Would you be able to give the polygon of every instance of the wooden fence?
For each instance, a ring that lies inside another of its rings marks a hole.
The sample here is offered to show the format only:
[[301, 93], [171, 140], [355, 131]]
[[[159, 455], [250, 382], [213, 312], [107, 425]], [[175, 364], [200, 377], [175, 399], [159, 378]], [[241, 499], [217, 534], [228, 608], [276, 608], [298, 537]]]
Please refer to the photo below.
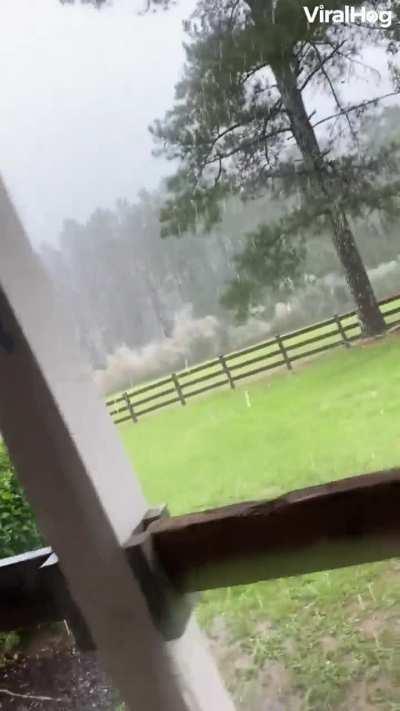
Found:
[[[285, 334], [277, 334], [272, 338], [250, 347], [228, 354], [219, 356], [202, 364], [170, 375], [157, 381], [141, 387], [136, 387], [106, 401], [106, 405], [115, 424], [121, 423], [131, 420], [136, 423], [141, 416], [176, 403], [185, 406], [188, 400], [200, 394], [226, 385], [235, 390], [236, 383], [245, 378], [283, 366], [292, 372], [294, 362], [340, 347], [349, 348], [353, 342], [361, 338], [362, 334], [356, 311], [351, 311]], [[380, 301], [380, 307], [388, 327], [400, 326], [400, 318], [395, 318], [400, 312], [400, 293]]]

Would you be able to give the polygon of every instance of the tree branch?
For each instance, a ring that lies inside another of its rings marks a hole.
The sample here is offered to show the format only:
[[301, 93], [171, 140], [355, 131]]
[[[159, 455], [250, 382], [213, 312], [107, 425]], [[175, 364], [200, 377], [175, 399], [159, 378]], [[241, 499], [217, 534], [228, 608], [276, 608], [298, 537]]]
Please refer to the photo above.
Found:
[[321, 58], [321, 56], [315, 45], [312, 45], [317, 52], [319, 57], [320, 61], [319, 65], [314, 68], [305, 80], [299, 89], [302, 92], [308, 84], [312, 79], [324, 66], [335, 54], [339, 52], [341, 46], [345, 44], [344, 40], [342, 43], [333, 49], [333, 51], [324, 58]]
[[[330, 88], [336, 104], [337, 108], [342, 111], [345, 117], [348, 124], [349, 129], [355, 143], [358, 143], [358, 137], [354, 129], [347, 111], [342, 105], [332, 80], [327, 70], [324, 65], [323, 59], [318, 48], [314, 44], [313, 46], [315, 51], [320, 61], [320, 66], [322, 73], [326, 80]], [[344, 42], [337, 46], [339, 52], [340, 46], [343, 46]], [[328, 56], [331, 57], [335, 52]]]
[[313, 129], [318, 126], [326, 122], [338, 117], [342, 116], [345, 112], [349, 113], [353, 111], [359, 110], [367, 106], [383, 100], [383, 99], [388, 98], [394, 96], [398, 96], [400, 92], [398, 91], [394, 91], [380, 96], [373, 99], [367, 100], [359, 104], [351, 106], [327, 117], [325, 117], [316, 122], [312, 127]]

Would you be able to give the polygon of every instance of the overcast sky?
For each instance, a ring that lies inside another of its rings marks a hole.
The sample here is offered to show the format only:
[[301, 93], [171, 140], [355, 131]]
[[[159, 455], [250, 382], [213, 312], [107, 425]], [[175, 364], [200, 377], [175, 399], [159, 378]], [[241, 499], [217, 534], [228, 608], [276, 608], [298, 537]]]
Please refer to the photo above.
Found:
[[137, 15], [138, 3], [133, 0], [115, 0], [114, 5], [99, 12], [88, 6], [63, 6], [56, 0], [0, 0], [0, 170], [13, 195], [30, 235], [36, 243], [44, 239], [51, 240], [60, 228], [63, 217], [85, 219], [97, 206], [112, 207], [118, 197], [134, 198], [141, 186], [155, 187], [169, 166], [150, 156], [152, 144], [147, 128], [155, 117], [160, 117], [171, 104], [174, 86], [183, 63], [181, 18], [187, 14], [177, 10], [141, 17]]
[[[183, 60], [181, 19], [187, 16], [193, 3], [185, 0], [169, 12], [138, 16], [139, 0], [115, 0], [112, 6], [99, 12], [88, 6], [63, 6], [56, 0], [0, 0], [0, 170], [11, 192], [30, 236], [37, 245], [43, 240], [54, 241], [65, 217], [85, 220], [96, 207], [112, 207], [118, 198], [123, 197], [133, 200], [141, 187], [154, 188], [170, 168], [162, 160], [151, 157], [152, 142], [147, 128], [154, 118], [162, 116], [172, 103], [174, 85], [180, 76]], [[384, 75], [380, 81], [365, 73], [364, 78], [352, 86], [349, 98], [353, 100], [379, 94], [389, 87]], [[368, 52], [365, 58], [372, 65], [383, 67], [382, 58], [375, 52]]]

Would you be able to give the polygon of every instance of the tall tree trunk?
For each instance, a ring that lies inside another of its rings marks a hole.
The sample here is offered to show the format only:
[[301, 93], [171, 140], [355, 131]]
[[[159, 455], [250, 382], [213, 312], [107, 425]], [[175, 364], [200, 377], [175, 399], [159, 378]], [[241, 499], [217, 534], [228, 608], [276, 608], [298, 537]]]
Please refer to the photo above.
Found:
[[170, 338], [172, 336], [173, 328], [173, 322], [167, 315], [166, 310], [159, 295], [156, 283], [149, 270], [145, 268], [144, 273], [152, 306], [156, 315], [162, 335], [166, 338]]
[[365, 267], [362, 260], [346, 214], [341, 204], [340, 189], [334, 175], [328, 169], [304, 105], [302, 94], [297, 84], [295, 63], [285, 56], [272, 67], [280, 94], [288, 115], [295, 140], [302, 155], [306, 166], [314, 177], [313, 182], [313, 190], [317, 190], [326, 203], [329, 219], [332, 229], [333, 243], [345, 273], [346, 280], [356, 304], [364, 335], [376, 335], [385, 331], [385, 323], [375, 296]]

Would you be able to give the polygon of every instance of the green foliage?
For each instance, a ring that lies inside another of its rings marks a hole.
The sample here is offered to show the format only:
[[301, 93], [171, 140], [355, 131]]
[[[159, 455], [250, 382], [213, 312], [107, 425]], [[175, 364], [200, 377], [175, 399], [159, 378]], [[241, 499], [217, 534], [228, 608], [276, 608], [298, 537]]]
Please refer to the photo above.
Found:
[[226, 308], [234, 310], [237, 324], [244, 323], [247, 319], [251, 306], [259, 303], [262, 296], [262, 288], [251, 279], [247, 279], [238, 274], [237, 278], [232, 280], [221, 297], [221, 304]]
[[239, 277], [231, 282], [221, 299], [222, 304], [227, 307], [235, 309], [238, 321], [244, 321], [251, 307], [257, 305], [266, 293], [273, 291], [281, 294], [281, 298], [285, 298], [302, 279], [302, 272], [301, 268], [304, 262], [305, 254], [304, 244], [301, 239], [295, 240], [290, 238], [285, 228], [287, 221], [282, 220], [270, 226], [263, 224], [247, 236], [247, 243], [245, 249], [234, 258]]
[[18, 554], [42, 546], [43, 542], [36, 525], [33, 513], [26, 499], [18, 481], [7, 451], [4, 445], [0, 445], [0, 558]]
[[166, 180], [166, 190], [174, 191], [175, 195], [179, 195], [179, 200], [166, 200], [160, 212], [161, 222], [161, 237], [174, 236], [181, 236], [185, 233], [191, 232], [193, 235], [199, 231], [209, 233], [214, 225], [221, 221], [222, 215], [221, 203], [223, 199], [232, 195], [229, 185], [218, 183], [211, 189], [206, 191], [200, 187], [192, 186], [187, 171], [178, 171], [176, 175]]
[[[0, 558], [16, 555], [42, 546], [43, 542], [36, 525], [32, 510], [27, 502], [16, 476], [15, 471], [4, 443], [0, 443]], [[21, 639], [19, 634], [14, 632], [4, 634], [0, 633], [0, 660], [3, 655], [10, 653], [19, 647]]]

